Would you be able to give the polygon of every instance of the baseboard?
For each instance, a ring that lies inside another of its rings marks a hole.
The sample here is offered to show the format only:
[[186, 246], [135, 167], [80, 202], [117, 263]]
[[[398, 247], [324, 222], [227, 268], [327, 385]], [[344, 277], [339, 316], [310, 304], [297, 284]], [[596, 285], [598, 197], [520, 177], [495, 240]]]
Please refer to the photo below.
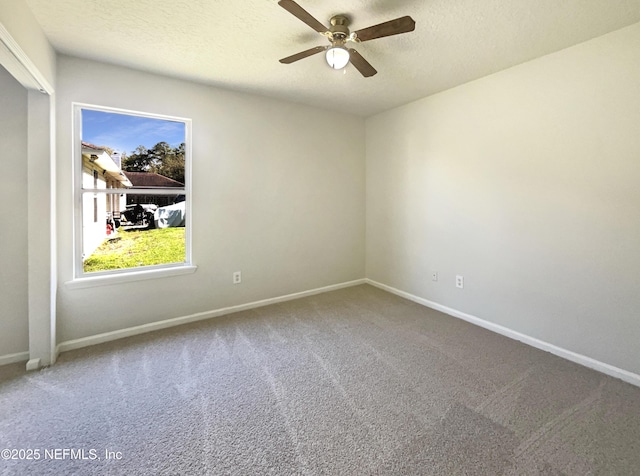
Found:
[[0, 356], [0, 366], [19, 362], [28, 361], [29, 359], [29, 351], [24, 351], [26, 352], [21, 352]]
[[32, 371], [40, 369], [42, 367], [40, 358], [35, 358], [29, 360], [26, 365], [26, 370], [28, 371]]
[[631, 372], [557, 346], [497, 324], [417, 296], [367, 278], [365, 282], [371, 285], [430, 308], [463, 320], [496, 333], [521, 342], [539, 349], [621, 380], [636, 386], [640, 387], [640, 375]]
[[[305, 291], [223, 308], [165, 320], [118, 330], [63, 342], [56, 347], [56, 353], [64, 352], [102, 343], [123, 338], [176, 326], [243, 311], [323, 293], [366, 283], [365, 279], [356, 280], [323, 287]], [[28, 354], [24, 360], [28, 359]]]

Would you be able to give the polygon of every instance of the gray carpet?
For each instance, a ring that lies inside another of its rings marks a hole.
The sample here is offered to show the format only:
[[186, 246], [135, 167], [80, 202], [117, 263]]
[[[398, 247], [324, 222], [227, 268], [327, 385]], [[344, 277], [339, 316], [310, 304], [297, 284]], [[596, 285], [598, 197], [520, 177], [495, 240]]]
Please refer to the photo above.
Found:
[[640, 475], [640, 389], [387, 293], [364, 285], [65, 353], [54, 367], [26, 374], [21, 363], [0, 368], [0, 448], [40, 450], [39, 461], [0, 460], [0, 474], [127, 474], [347, 475], [356, 474], [485, 475]]

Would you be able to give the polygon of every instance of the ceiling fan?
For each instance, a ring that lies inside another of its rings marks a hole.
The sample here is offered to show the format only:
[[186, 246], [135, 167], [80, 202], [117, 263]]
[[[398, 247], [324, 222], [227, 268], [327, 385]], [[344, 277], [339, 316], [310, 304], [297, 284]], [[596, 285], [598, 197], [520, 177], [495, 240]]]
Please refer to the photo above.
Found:
[[335, 15], [330, 20], [331, 27], [327, 28], [293, 0], [281, 0], [277, 3], [290, 13], [327, 38], [331, 44], [330, 46], [318, 46], [279, 60], [281, 63], [288, 64], [324, 51], [327, 62], [334, 69], [342, 69], [350, 62], [366, 78], [374, 75], [378, 72], [355, 49], [345, 47], [346, 43], [350, 41], [356, 43], [413, 31], [415, 27], [415, 21], [409, 16], [405, 16], [353, 32], [348, 29], [350, 21], [346, 15]]

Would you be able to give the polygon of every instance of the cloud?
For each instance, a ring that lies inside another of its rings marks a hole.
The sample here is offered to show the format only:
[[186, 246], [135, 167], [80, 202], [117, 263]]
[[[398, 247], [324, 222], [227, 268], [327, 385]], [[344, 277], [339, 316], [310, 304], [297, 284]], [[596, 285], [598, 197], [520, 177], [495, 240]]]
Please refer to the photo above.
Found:
[[112, 148], [121, 152], [133, 153], [140, 144], [151, 149], [156, 143], [164, 141], [175, 147], [185, 141], [185, 128], [184, 123], [132, 115], [109, 113], [101, 111], [83, 110], [82, 140], [91, 143]]

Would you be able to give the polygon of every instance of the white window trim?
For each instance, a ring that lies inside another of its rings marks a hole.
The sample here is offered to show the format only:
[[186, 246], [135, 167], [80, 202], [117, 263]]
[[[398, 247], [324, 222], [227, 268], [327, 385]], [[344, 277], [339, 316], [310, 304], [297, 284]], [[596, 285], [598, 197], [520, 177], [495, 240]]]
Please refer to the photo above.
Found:
[[144, 267], [134, 268], [130, 268], [126, 270], [116, 270], [111, 274], [103, 274], [92, 276], [99, 273], [88, 273], [84, 276], [91, 276], [89, 277], [78, 278], [64, 283], [68, 289], [79, 289], [125, 283], [191, 274], [196, 272], [198, 266], [178, 263], [171, 265], [162, 265], [162, 268]]
[[[109, 107], [83, 103], [72, 102], [73, 117], [73, 144], [72, 153], [74, 194], [73, 205], [73, 265], [74, 275], [72, 280], [65, 283], [66, 286], [73, 289], [159, 278], [193, 273], [198, 269], [192, 262], [192, 224], [193, 220], [191, 180], [192, 174], [192, 119], [178, 117]], [[82, 120], [81, 113], [82, 109], [90, 109], [110, 113], [124, 114], [170, 121], [181, 122], [185, 125], [185, 182], [184, 190], [186, 206], [185, 229], [185, 263], [173, 263], [88, 273], [83, 271], [82, 248], [82, 202], [83, 192], [90, 191], [82, 189]]]

